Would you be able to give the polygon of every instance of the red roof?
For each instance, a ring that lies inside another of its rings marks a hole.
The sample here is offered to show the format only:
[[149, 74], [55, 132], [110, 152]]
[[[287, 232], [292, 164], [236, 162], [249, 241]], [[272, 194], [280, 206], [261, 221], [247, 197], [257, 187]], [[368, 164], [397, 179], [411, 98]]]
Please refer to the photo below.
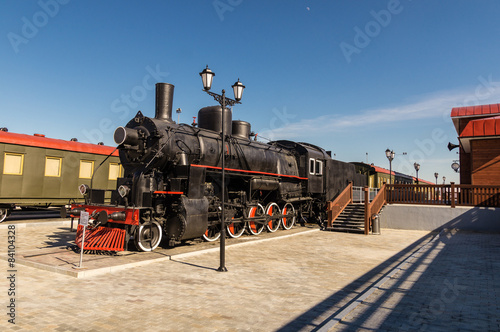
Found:
[[456, 107], [452, 109], [451, 113], [451, 117], [458, 117], [481, 116], [492, 116], [497, 114], [500, 115], [500, 104], [491, 104], [489, 105], [468, 106], [466, 107]]
[[491, 117], [478, 119], [469, 121], [464, 128], [460, 134], [460, 137], [467, 137], [490, 136], [496, 136], [500, 135], [500, 116]]
[[[47, 138], [42, 135], [36, 134], [36, 136], [6, 132], [4, 131], [0, 131], [0, 143], [4, 143], [11, 144], [45, 148], [69, 151], [105, 155], [111, 154], [115, 148], [110, 146], [98, 145], [73, 141], [68, 141], [57, 139]], [[114, 151], [113, 156], [118, 156], [118, 151]]]
[[[386, 169], [378, 166], [372, 165], [374, 164], [368, 165], [369, 164], [360, 163], [371, 167], [373, 168], [375, 172], [387, 174], [389, 174], [389, 170]], [[432, 185], [435, 183], [428, 181], [419, 178], [419, 183], [431, 184]], [[415, 183], [416, 181], [416, 177], [403, 174], [404, 173], [398, 173], [399, 175], [408, 176], [412, 178]], [[392, 171], [392, 175], [396, 175], [395, 171]]]
[[[389, 174], [389, 170], [388, 170], [384, 168], [372, 165], [371, 167], [373, 167], [376, 173], [377, 172], [387, 174]], [[393, 170], [391, 175], [395, 175], [395, 174]]]

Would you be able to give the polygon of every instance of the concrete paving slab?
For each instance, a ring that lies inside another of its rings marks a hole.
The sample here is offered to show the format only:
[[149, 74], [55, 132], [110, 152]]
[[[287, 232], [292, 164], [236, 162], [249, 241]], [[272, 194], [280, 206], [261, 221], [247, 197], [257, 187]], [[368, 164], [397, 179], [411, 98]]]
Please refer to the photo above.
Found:
[[[20, 241], [17, 237], [17, 252], [16, 263], [49, 271], [79, 278], [107, 273], [133, 267], [140, 266], [163, 260], [170, 260], [172, 256], [181, 257], [193, 252], [200, 253], [204, 251], [219, 251], [220, 246], [219, 242], [204, 242], [199, 239], [188, 241], [174, 248], [159, 248], [153, 252], [138, 252], [132, 243], [129, 246], [131, 251], [126, 251], [114, 253], [104, 252], [95, 252], [86, 251], [82, 260], [82, 266], [80, 266], [80, 254], [74, 243], [76, 225], [71, 232], [70, 223], [66, 222], [45, 221], [40, 223], [32, 223], [12, 226], [18, 232], [27, 227], [30, 229], [21, 233], [25, 234]], [[226, 246], [242, 245], [256, 241], [262, 242], [276, 237], [291, 236], [309, 231], [320, 231], [315, 225], [308, 225], [304, 227], [295, 227], [291, 230], [284, 232], [264, 233], [257, 237], [253, 236], [243, 236], [237, 239], [226, 239]], [[6, 250], [0, 250], [0, 259], [7, 259]]]
[[379, 288], [361, 304], [354, 309], [339, 323], [333, 327], [331, 331], [487, 331], [500, 331], [500, 263], [498, 259], [500, 252], [500, 238], [498, 234], [479, 233], [451, 230], [446, 230], [417, 253], [411, 262]]
[[[132, 267], [125, 270], [113, 270], [101, 275], [88, 275], [81, 279], [24, 265], [15, 265], [14, 296], [7, 295], [11, 282], [6, 278], [12, 273], [7, 261], [0, 259], [0, 300], [5, 312], [0, 322], [0, 330], [9, 329], [45, 331], [92, 331], [115, 330], [134, 331], [145, 328], [160, 331], [308, 331], [317, 329], [334, 314], [346, 306], [429, 240], [433, 235], [423, 231], [382, 230], [382, 235], [372, 236], [318, 231], [297, 227], [292, 230], [263, 235], [275, 237], [256, 242], [242, 239], [240, 245], [228, 246], [226, 252], [227, 273], [216, 272], [219, 262], [218, 243], [198, 243], [160, 253], [169, 259], [159, 259], [147, 265]], [[75, 234], [68, 234], [68, 225], [16, 229], [16, 254], [26, 259], [41, 259], [45, 265], [74, 265], [74, 252], [64, 249]], [[92, 260], [86, 257], [87, 265], [111, 265], [115, 259], [137, 259], [146, 255], [137, 254], [123, 257], [96, 257]], [[0, 253], [6, 253], [7, 229], [0, 229]], [[10, 324], [7, 305], [13, 298], [15, 302], [15, 324]], [[287, 237], [295, 232], [304, 234]]]

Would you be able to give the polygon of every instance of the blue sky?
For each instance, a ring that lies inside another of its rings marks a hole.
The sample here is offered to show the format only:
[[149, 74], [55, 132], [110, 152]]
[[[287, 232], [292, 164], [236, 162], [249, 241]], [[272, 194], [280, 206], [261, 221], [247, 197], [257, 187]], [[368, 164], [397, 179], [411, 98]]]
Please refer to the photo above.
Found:
[[42, 133], [49, 137], [68, 139], [75, 137], [84, 142], [113, 144], [112, 133], [117, 126], [124, 125], [139, 111], [154, 117], [154, 83], [159, 81], [175, 84], [174, 109], [182, 108], [181, 122], [190, 123], [201, 107], [216, 104], [202, 89], [199, 73], [207, 64], [216, 73], [212, 91], [228, 90], [231, 97], [231, 85], [239, 78], [246, 87], [241, 105], [234, 108], [233, 118], [251, 122], [253, 130], [263, 137], [309, 142], [333, 151], [336, 158], [345, 161], [365, 161], [389, 168], [384, 152], [388, 147], [396, 152], [393, 169], [414, 175], [413, 162], [421, 163], [420, 177], [434, 182], [434, 172], [439, 172], [439, 182], [460, 181], [449, 165], [458, 158], [456, 150], [449, 152], [446, 147], [449, 141], [457, 143], [456, 133], [449, 115], [453, 106], [500, 103], [500, 45], [498, 41], [500, 34], [500, 1], [429, 0], [321, 1], [310, 0], [290, 1], [210, 0], [201, 1], [47, 0], [34, 1], [2, 0], [0, 4], [1, 39], [0, 56], [0, 92], [1, 126], [18, 133]]

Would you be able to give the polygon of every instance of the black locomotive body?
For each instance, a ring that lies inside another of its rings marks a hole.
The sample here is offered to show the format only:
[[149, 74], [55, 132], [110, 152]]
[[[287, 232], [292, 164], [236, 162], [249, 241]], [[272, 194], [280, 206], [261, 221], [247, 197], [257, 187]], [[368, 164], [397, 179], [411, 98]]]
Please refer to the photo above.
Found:
[[[216, 240], [220, 235], [221, 206], [222, 158], [225, 158], [225, 210], [228, 236], [239, 237], [245, 230], [252, 234], [258, 234], [265, 228], [270, 231], [276, 231], [281, 226], [286, 229], [291, 228], [298, 217], [319, 222], [326, 218], [325, 203], [336, 196], [354, 177], [354, 166], [342, 162], [348, 172], [343, 171], [341, 176], [335, 174], [334, 169], [339, 162], [332, 159], [325, 150], [309, 144], [286, 141], [276, 141], [265, 144], [251, 139], [250, 123], [242, 121], [232, 121], [231, 110], [215, 106], [202, 108], [198, 114], [198, 126], [176, 124], [172, 119], [173, 85], [159, 82], [156, 86], [156, 112], [154, 118], [146, 117], [140, 112], [124, 127], [117, 128], [114, 137], [124, 169], [124, 177], [118, 179], [117, 189], [112, 192], [112, 205], [103, 205], [101, 189], [81, 188], [87, 199], [87, 204], [73, 206], [74, 213], [84, 210], [90, 212], [93, 225], [86, 234], [85, 249], [123, 250], [132, 236], [139, 251], [148, 251], [156, 249], [163, 237], [170, 247], [180, 241], [201, 237], [207, 240]], [[224, 116], [226, 139], [222, 147], [222, 116]], [[81, 238], [82, 230], [80, 226], [77, 239]]]

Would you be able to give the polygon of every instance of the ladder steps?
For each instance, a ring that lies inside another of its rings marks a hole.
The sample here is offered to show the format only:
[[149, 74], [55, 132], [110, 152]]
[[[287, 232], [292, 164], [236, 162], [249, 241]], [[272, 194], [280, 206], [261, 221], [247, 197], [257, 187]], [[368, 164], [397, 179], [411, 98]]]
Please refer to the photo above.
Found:
[[342, 212], [333, 222], [331, 227], [328, 227], [324, 230], [331, 231], [335, 231], [353, 233], [364, 233], [364, 204], [349, 204]]

